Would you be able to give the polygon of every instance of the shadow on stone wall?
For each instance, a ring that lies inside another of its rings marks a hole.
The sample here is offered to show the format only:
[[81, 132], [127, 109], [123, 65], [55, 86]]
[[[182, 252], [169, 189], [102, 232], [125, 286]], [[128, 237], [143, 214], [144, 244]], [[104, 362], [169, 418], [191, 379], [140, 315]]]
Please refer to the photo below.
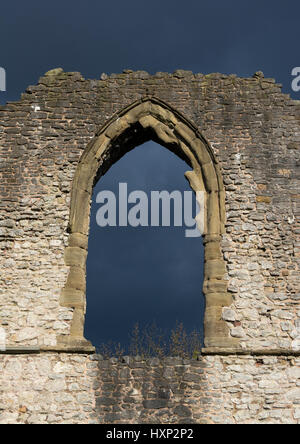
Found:
[[[105, 360], [99, 355], [95, 355], [94, 359], [98, 360], [99, 377], [95, 387], [96, 403], [96, 421], [100, 423], [133, 423], [142, 424], [161, 423], [178, 424], [183, 423], [187, 424], [207, 422], [208, 405], [213, 401], [206, 396], [207, 386], [205, 372], [206, 364], [201, 360], [188, 360], [180, 358], [166, 358], [162, 359], [152, 358], [144, 360], [140, 357], [124, 357], [120, 360], [113, 358]], [[201, 420], [202, 413], [206, 420]]]

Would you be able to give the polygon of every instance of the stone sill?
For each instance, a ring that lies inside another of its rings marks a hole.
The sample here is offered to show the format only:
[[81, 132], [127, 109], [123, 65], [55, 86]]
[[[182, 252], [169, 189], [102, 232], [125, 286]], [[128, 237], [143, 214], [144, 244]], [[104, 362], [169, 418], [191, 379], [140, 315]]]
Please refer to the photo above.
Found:
[[21, 354], [34, 354], [49, 353], [53, 353], [88, 354], [95, 354], [95, 348], [91, 346], [72, 346], [74, 347], [66, 346], [53, 346], [49, 347], [45, 346], [41, 347], [30, 346], [26, 346], [22, 347], [23, 346], [16, 347], [12, 346], [8, 346], [5, 350], [0, 350], [0, 354], [14, 355]]
[[238, 348], [239, 349], [230, 348], [210, 347], [208, 348], [204, 348], [200, 351], [202, 355], [222, 355], [226, 356], [231, 355], [239, 355], [262, 356], [300, 356], [300, 350], [296, 351], [297, 350], [287, 349], [255, 349], [251, 350]]
[[[87, 354], [88, 355], [96, 353], [94, 346], [55, 346], [51, 347], [19, 346], [20, 347], [13, 346], [9, 346], [4, 350], [0, 350], [0, 355], [15, 355], [24, 354], [22, 355], [49, 353], [83, 354]], [[211, 347], [209, 348], [204, 348], [200, 351], [202, 356], [216, 355], [225, 356], [233, 355], [240, 356], [300, 356], [300, 350], [297, 351], [288, 349], [252, 349], [254, 350], [227, 348]]]

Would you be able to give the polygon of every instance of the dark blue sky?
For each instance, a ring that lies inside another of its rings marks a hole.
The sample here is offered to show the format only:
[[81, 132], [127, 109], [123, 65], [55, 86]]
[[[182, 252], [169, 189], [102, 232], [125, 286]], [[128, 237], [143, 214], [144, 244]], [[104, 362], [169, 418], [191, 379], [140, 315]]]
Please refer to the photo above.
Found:
[[67, 71], [80, 71], [86, 78], [99, 78], [102, 73], [121, 72], [124, 68], [142, 69], [152, 73], [159, 71], [172, 72], [178, 68], [207, 73], [213, 72], [234, 73], [240, 76], [249, 76], [262, 69], [267, 77], [276, 77], [277, 81], [283, 84], [285, 92], [290, 92], [291, 69], [299, 65], [300, 3], [296, 0], [280, 1], [242, 0], [213, 0], [209, 2], [198, 0], [177, 1], [173, 0], [152, 0], [148, 2], [141, 0], [112, 0], [108, 1], [94, 0], [79, 1], [55, 0], [46, 3], [36, 0], [11, 0], [7, 2], [1, 2], [0, 31], [1, 50], [0, 65], [7, 69], [8, 93], [1, 93], [1, 100], [16, 100], [29, 84], [35, 84], [42, 74], [52, 68], [60, 66]]
[[[127, 182], [128, 186], [128, 195], [131, 191], [142, 190], [150, 197], [150, 191], [191, 191], [183, 174], [190, 169], [184, 161], [156, 143], [150, 142], [138, 147], [119, 160], [99, 181], [94, 190], [91, 219], [87, 268], [87, 297], [88, 306], [86, 322], [86, 335], [95, 345], [108, 340], [120, 341], [125, 344], [136, 322], [143, 326], [155, 321], [158, 326], [169, 331], [175, 326], [176, 321], [183, 322], [188, 332], [195, 329], [202, 329], [204, 301], [201, 289], [203, 280], [203, 251], [202, 238], [185, 238], [185, 227], [175, 227], [171, 216], [171, 227], [99, 227], [96, 223], [96, 212], [102, 206], [96, 203], [96, 195], [103, 190], [112, 190], [118, 198], [118, 184]], [[193, 215], [196, 215], [194, 202]], [[149, 204], [149, 222], [151, 212]], [[173, 216], [173, 204], [171, 210]]]
[[[248, 77], [259, 70], [283, 85], [283, 91], [298, 100], [300, 94], [291, 91], [292, 69], [300, 64], [299, 46], [300, 36], [300, 2], [295, 0], [282, 1], [234, 0], [188, 1], [152, 0], [105, 1], [85, 0], [40, 2], [36, 0], [11, 0], [0, 5], [0, 66], [7, 70], [7, 92], [0, 92], [0, 103], [18, 99], [28, 85], [35, 84], [41, 75], [52, 68], [61, 67], [66, 71], [79, 71], [87, 78], [100, 78], [102, 73], [120, 72], [124, 69], [143, 70], [153, 73], [160, 71], [172, 72], [177, 69], [185, 69], [203, 73], [218, 72]], [[96, 343], [109, 339], [126, 341], [128, 330], [135, 321], [148, 322], [155, 318], [162, 327], [169, 327], [180, 316], [188, 330], [201, 322], [199, 311], [203, 302], [199, 293], [199, 281], [202, 271], [200, 239], [186, 239], [181, 229], [100, 229], [94, 224], [96, 207], [94, 201], [93, 206], [90, 247], [88, 262], [88, 300], [87, 335]], [[109, 190], [119, 181], [128, 182], [129, 189], [170, 189], [189, 189], [183, 177], [186, 165], [164, 149], [151, 144], [131, 152], [112, 168], [97, 186]]]

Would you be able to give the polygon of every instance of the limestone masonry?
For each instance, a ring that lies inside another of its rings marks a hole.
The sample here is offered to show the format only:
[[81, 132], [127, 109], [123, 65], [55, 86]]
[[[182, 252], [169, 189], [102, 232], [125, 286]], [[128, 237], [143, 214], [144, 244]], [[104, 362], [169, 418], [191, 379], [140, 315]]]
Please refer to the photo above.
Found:
[[[281, 92], [281, 86], [259, 72], [250, 78], [213, 74], [205, 75], [179, 70], [172, 74], [125, 71], [121, 74], [102, 75], [100, 80], [85, 80], [80, 73], [66, 73], [60, 68], [45, 73], [36, 86], [29, 86], [19, 101], [0, 107], [0, 383], [0, 423], [300, 423], [300, 388], [299, 197], [300, 103]], [[151, 138], [184, 159], [188, 165], [186, 176], [192, 189], [205, 191], [205, 215], [203, 239], [205, 246], [204, 294], [206, 299], [205, 325], [205, 347], [198, 361], [173, 358], [144, 360], [140, 357], [106, 360], [95, 354], [93, 346], [83, 336], [86, 303], [85, 290], [90, 201], [94, 184], [126, 152]]]

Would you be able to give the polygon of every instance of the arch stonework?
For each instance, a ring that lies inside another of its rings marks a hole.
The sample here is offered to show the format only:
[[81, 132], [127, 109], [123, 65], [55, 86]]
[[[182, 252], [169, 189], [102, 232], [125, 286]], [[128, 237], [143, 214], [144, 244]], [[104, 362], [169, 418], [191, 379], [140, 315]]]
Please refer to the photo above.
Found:
[[113, 116], [97, 133], [84, 152], [78, 164], [72, 185], [69, 227], [69, 243], [65, 251], [65, 264], [69, 267], [69, 274], [60, 298], [60, 306], [73, 308], [73, 318], [69, 336], [58, 336], [58, 345], [79, 346], [90, 346], [84, 338], [84, 323], [86, 304], [86, 264], [90, 215], [90, 207], [93, 187], [98, 180], [114, 163], [128, 151], [148, 140], [152, 139], [169, 149], [186, 161], [192, 170], [185, 173], [193, 192], [204, 191], [203, 223], [200, 228], [200, 215], [198, 215], [198, 225], [202, 235], [205, 247], [204, 281], [203, 290], [206, 301], [206, 307], [204, 325], [206, 347], [239, 347], [239, 340], [230, 336], [228, 326], [222, 318], [222, 308], [232, 303], [232, 296], [227, 291], [227, 282], [224, 278], [226, 268], [221, 249], [220, 241], [224, 232], [225, 216], [225, 195], [222, 177], [217, 161], [208, 143], [195, 126], [180, 113], [161, 100], [151, 96], [145, 96]]

